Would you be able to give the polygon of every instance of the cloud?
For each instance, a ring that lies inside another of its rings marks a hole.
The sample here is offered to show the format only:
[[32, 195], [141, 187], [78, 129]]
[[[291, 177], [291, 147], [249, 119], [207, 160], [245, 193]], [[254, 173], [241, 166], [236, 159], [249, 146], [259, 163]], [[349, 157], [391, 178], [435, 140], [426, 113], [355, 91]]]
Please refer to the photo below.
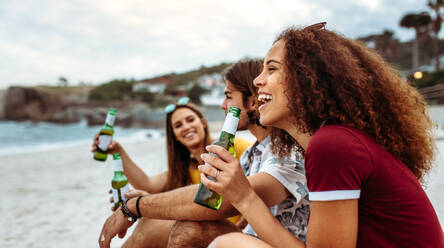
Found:
[[[0, 9], [0, 90], [13, 84], [32, 85], [39, 83], [55, 83], [60, 76], [65, 76], [72, 84], [81, 81], [97, 84], [116, 78], [134, 78], [138, 79], [175, 71], [183, 71], [197, 68], [201, 65], [209, 65], [237, 60], [246, 56], [255, 57], [264, 56], [278, 32], [289, 25], [306, 25], [324, 20], [328, 21], [328, 28], [339, 31], [352, 38], [371, 33], [381, 32], [385, 27], [399, 32], [398, 21], [409, 10], [415, 11], [425, 5], [414, 0], [405, 0], [401, 6], [395, 1], [384, 0], [367, 1], [363, 0], [355, 1], [350, 0], [336, 1], [323, 0], [315, 1], [297, 0], [255, 1], [251, 0], [239, 1], [232, 0], [220, 1], [191, 0], [185, 1], [100, 0], [94, 1], [79, 0], [67, 1], [46, 0], [34, 1], [16, 0], [18, 1], [1, 1]], [[414, 32], [406, 30], [401, 33], [405, 39], [411, 38]]]

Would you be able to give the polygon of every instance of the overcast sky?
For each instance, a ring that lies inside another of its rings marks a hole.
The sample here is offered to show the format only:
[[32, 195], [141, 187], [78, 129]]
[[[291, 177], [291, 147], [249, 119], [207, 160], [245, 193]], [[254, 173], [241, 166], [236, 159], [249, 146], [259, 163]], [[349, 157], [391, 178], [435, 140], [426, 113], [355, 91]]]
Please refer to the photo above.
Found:
[[181, 72], [195, 69], [202, 65], [210, 66], [224, 62], [230, 62], [246, 57], [263, 57], [277, 34], [284, 28], [293, 25], [302, 26], [322, 21], [328, 21], [327, 28], [341, 33], [352, 38], [380, 32], [384, 29], [391, 29], [399, 39], [404, 41], [414, 38], [414, 31], [400, 28], [399, 23], [402, 16], [408, 12], [427, 10], [426, 0], [250, 0], [183, 0], [179, 1], [159, 0], [69, 0], [1, 0], [0, 5], [0, 90], [13, 85], [55, 84], [60, 76], [66, 77], [71, 85], [76, 85], [80, 82], [99, 84], [116, 78], [141, 79], [171, 72]]

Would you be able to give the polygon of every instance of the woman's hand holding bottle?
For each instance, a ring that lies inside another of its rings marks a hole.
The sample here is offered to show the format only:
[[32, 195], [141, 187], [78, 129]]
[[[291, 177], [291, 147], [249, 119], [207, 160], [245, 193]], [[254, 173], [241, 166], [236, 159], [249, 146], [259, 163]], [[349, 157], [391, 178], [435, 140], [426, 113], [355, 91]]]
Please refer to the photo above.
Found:
[[[206, 187], [219, 193], [223, 198], [227, 200], [236, 208], [241, 212], [241, 210], [248, 202], [255, 193], [251, 186], [242, 169], [239, 162], [235, 157], [222, 147], [214, 145], [211, 145], [206, 147], [208, 152], [216, 154], [218, 157], [208, 154], [202, 154], [201, 157], [205, 162], [213, 166], [201, 165], [200, 164], [199, 169], [202, 173], [201, 177], [201, 181]], [[214, 182], [207, 178], [208, 175], [216, 179]]]
[[[108, 146], [107, 152], [108, 154], [119, 153], [123, 150], [122, 146], [117, 141], [113, 140], [112, 140]], [[99, 142], [99, 134], [96, 134], [94, 138], [92, 146], [92, 150], [90, 151], [94, 152], [97, 150]]]

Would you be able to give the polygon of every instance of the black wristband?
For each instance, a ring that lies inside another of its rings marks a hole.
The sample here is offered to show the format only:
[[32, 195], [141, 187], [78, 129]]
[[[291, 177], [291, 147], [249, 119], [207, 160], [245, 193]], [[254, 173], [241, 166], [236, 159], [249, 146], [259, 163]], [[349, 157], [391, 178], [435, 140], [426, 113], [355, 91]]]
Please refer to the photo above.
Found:
[[129, 199], [127, 200], [122, 203], [122, 207], [121, 210], [126, 218], [127, 216], [128, 218], [128, 220], [131, 221], [136, 221], [139, 217], [134, 214], [129, 210], [127, 206], [127, 202]]
[[141, 218], [142, 216], [140, 212], [139, 205], [139, 203], [140, 199], [144, 196], [139, 196], [137, 199], [136, 204], [136, 208], [138, 216], [138, 218]]

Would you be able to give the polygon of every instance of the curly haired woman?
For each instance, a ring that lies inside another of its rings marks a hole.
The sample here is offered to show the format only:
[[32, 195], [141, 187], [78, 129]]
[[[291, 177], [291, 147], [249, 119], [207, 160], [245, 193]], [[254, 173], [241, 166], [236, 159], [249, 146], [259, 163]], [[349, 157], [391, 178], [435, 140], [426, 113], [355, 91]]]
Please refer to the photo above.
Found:
[[[434, 209], [421, 186], [426, 173], [431, 169], [434, 149], [432, 134], [433, 125], [426, 113], [426, 104], [416, 90], [410, 86], [379, 56], [361, 44], [324, 29], [324, 22], [303, 29], [289, 28], [280, 33], [264, 60], [264, 70], [254, 81], [259, 90], [259, 101], [263, 102], [259, 108], [261, 125], [276, 127], [272, 134], [273, 151], [283, 157], [296, 148], [305, 155], [306, 171], [311, 208], [306, 245], [297, 240], [274, 219], [240, 173], [231, 173], [229, 158], [224, 150], [211, 146], [207, 150], [218, 154], [221, 159], [212, 163], [220, 172], [216, 182], [209, 181], [206, 177], [202, 177], [202, 182], [215, 191], [219, 192], [237, 208], [252, 226], [262, 240], [255, 239], [241, 234], [227, 234], [214, 240], [211, 247], [306, 247], [390, 247], [444, 247], [443, 231]], [[200, 170], [205, 174], [211, 174], [213, 168], [204, 166]], [[208, 162], [210, 156], [204, 156], [204, 161]]]

